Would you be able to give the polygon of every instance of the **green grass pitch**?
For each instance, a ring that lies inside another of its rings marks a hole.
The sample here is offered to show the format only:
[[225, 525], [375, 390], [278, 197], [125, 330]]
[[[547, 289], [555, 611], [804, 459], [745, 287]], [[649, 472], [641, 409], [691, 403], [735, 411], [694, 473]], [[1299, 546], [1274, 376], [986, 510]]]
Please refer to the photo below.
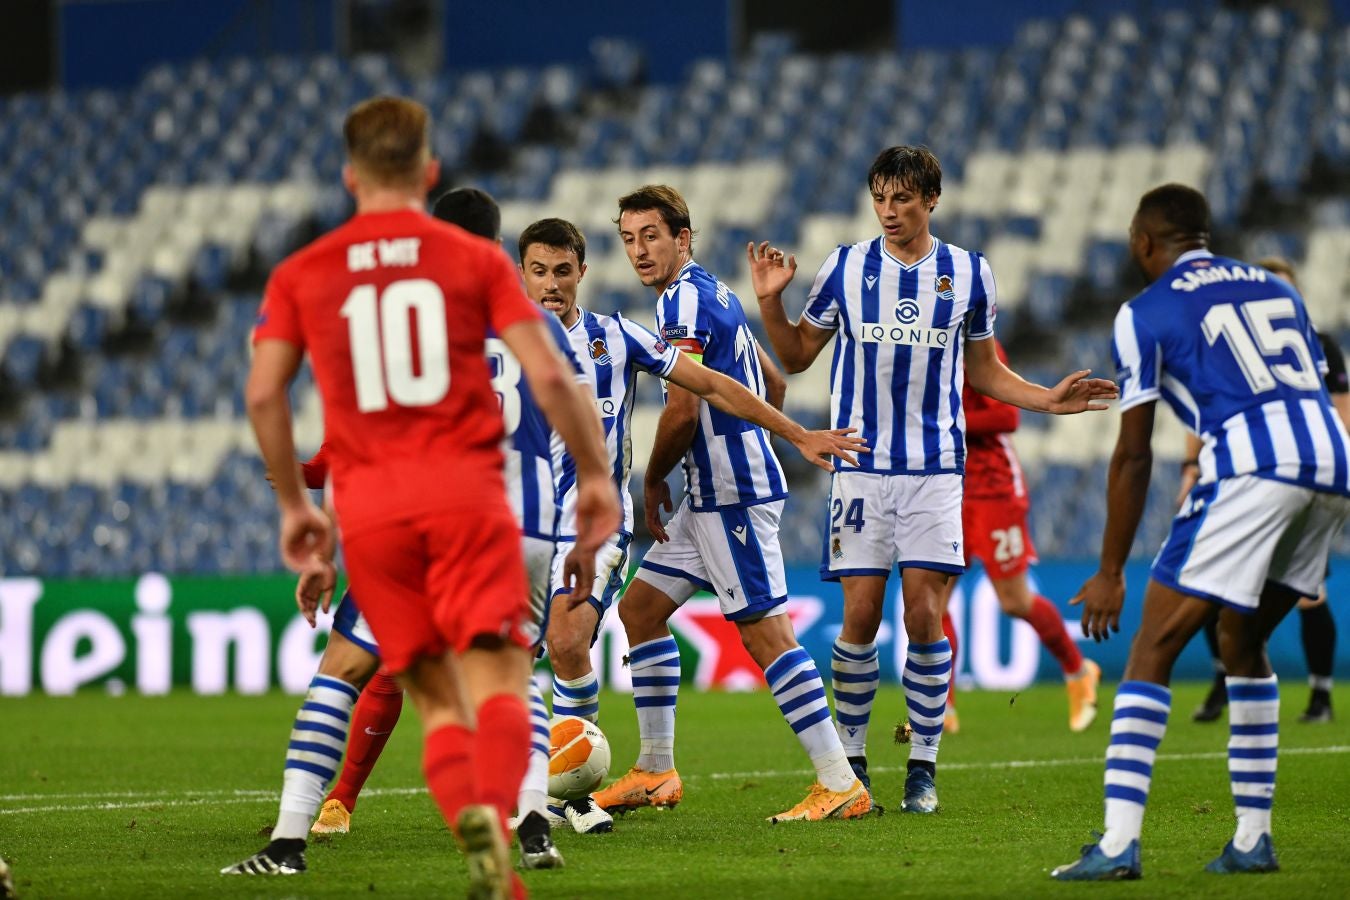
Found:
[[[890, 742], [902, 702], [898, 687], [882, 689], [869, 745], [877, 800], [891, 811], [859, 821], [771, 825], [763, 818], [800, 800], [811, 780], [805, 761], [767, 693], [681, 695], [676, 762], [686, 784], [685, 801], [674, 811], [643, 811], [621, 818], [610, 836], [558, 835], [566, 869], [525, 874], [529, 889], [539, 897], [765, 897], [979, 896], [1036, 897], [1105, 894], [1115, 897], [1334, 897], [1350, 891], [1345, 837], [1350, 831], [1350, 724], [1298, 725], [1306, 688], [1292, 677], [1285, 682], [1274, 837], [1284, 871], [1268, 876], [1212, 876], [1201, 871], [1232, 833], [1232, 810], [1224, 759], [1226, 724], [1195, 725], [1188, 718], [1204, 686], [1179, 685], [1145, 824], [1142, 882], [1102, 887], [1053, 883], [1048, 869], [1071, 860], [1101, 821], [1102, 755], [1107, 737], [1111, 690], [1103, 690], [1103, 716], [1085, 735], [1068, 734], [1062, 689], [1044, 685], [1016, 694], [961, 693], [962, 731], [943, 740], [938, 782], [942, 810], [929, 818], [898, 813], [905, 751]], [[353, 818], [353, 833], [311, 841], [308, 874], [288, 879], [221, 877], [216, 871], [262, 847], [273, 819], [284, 747], [297, 698], [284, 696], [197, 698], [184, 693], [158, 698], [86, 695], [0, 700], [0, 853], [12, 863], [20, 897], [402, 897], [463, 896], [465, 869], [419, 779], [419, 725], [410, 705]], [[602, 718], [620, 771], [635, 758], [636, 724], [629, 697], [605, 695]], [[1350, 690], [1336, 698], [1350, 712]]]

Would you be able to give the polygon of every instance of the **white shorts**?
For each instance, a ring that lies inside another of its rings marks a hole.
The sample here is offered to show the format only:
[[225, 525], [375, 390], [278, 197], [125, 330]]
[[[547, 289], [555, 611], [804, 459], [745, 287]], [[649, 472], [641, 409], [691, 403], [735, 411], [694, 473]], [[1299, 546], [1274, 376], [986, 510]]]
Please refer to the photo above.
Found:
[[524, 629], [537, 645], [541, 642], [546, 624], [550, 596], [550, 580], [554, 556], [557, 545], [552, 541], [522, 535], [522, 550], [529, 587], [529, 600], [532, 623]]
[[[595, 554], [595, 576], [589, 602], [602, 620], [623, 586], [627, 576], [630, 543], [631, 537], [625, 534], [615, 534], [608, 539]], [[573, 547], [572, 540], [559, 540], [552, 564], [550, 584], [550, 598], [568, 592], [563, 580], [566, 557]]]
[[1278, 583], [1305, 596], [1315, 596], [1326, 574], [1331, 544], [1350, 515], [1350, 498], [1246, 474], [1194, 487], [1173, 522], [1168, 536], [1153, 563], [1152, 577], [1162, 584], [1181, 592], [1246, 610], [1255, 609], [1266, 581]]
[[[532, 625], [526, 626], [525, 631], [537, 644], [541, 641], [548, 608], [550, 577], [555, 546], [554, 542], [537, 538], [522, 536], [522, 549], [529, 585]], [[372, 654], [379, 656], [379, 649], [372, 632], [348, 589], [344, 595], [333, 623], [333, 629]]]
[[893, 565], [901, 570], [910, 566], [961, 575], [966, 570], [962, 525], [963, 477], [959, 474], [907, 475], [883, 475], [852, 471], [833, 473], [820, 573], [823, 580], [836, 581], [841, 577], [860, 575], [888, 575]]
[[684, 503], [667, 525], [669, 542], [654, 544], [643, 559], [635, 577], [653, 585], [680, 606], [699, 589], [716, 593], [724, 616], [731, 620], [746, 620], [781, 613], [788, 594], [778, 532], [784, 501], [779, 500], [752, 506], [696, 512]]

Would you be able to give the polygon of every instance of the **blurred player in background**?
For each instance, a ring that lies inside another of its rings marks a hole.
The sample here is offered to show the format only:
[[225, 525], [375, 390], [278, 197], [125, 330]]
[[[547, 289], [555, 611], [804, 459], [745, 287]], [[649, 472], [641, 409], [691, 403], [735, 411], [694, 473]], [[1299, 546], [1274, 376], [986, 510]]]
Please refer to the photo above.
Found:
[[[858, 817], [872, 810], [870, 794], [853, 773], [831, 723], [823, 685], [812, 658], [799, 644], [783, 608], [788, 594], [777, 529], [788, 485], [764, 429], [708, 405], [695, 392], [670, 384], [645, 476], [646, 523], [658, 542], [646, 554], [618, 609], [630, 644], [629, 658], [641, 740], [640, 758], [626, 774], [594, 796], [598, 804], [610, 810], [677, 804], [684, 790], [673, 761], [675, 710], [680, 677], [679, 650], [667, 624], [670, 616], [699, 589], [715, 592], [725, 617], [736, 624], [747, 651], [762, 669], [783, 715], [815, 767], [817, 780], [805, 799], [773, 821]], [[659, 294], [656, 321], [661, 338], [677, 347], [688, 361], [731, 377], [762, 398], [766, 392], [766, 358], [750, 330], [738, 297], [692, 259], [692, 230], [688, 206], [677, 191], [665, 185], [647, 185], [619, 199], [619, 234], [639, 280]], [[861, 442], [842, 437], [853, 429], [829, 431], [806, 458], [827, 469], [830, 443], [839, 457], [852, 462]], [[682, 460], [687, 494], [667, 526], [661, 523], [660, 510], [673, 510], [666, 475]]]
[[1144, 597], [1143, 615], [1115, 701], [1105, 779], [1105, 833], [1076, 860], [1051, 872], [1060, 880], [1129, 880], [1141, 876], [1140, 835], [1156, 755], [1170, 712], [1170, 677], [1176, 657], [1219, 606], [1219, 645], [1226, 671], [1230, 712], [1229, 771], [1237, 818], [1236, 834], [1206, 869], [1215, 873], [1266, 872], [1279, 868], [1271, 840], [1271, 816], [1278, 748], [1279, 687], [1265, 651], [1267, 637], [1300, 598], [1315, 595], [1324, 576], [1331, 542], [1350, 513], [1350, 441], [1321, 384], [1325, 363], [1297, 289], [1260, 268], [1209, 253], [1210, 211], [1203, 194], [1171, 183], [1143, 195], [1130, 227], [1130, 253], [1152, 284], [1123, 306], [1115, 322], [1114, 349], [1121, 385], [1121, 425], [1107, 484], [1108, 514], [1098, 572], [1082, 587], [1083, 632], [1100, 641], [1118, 629], [1125, 592], [1123, 571], [1145, 502], [1152, 464], [1151, 439], [1157, 401], [1163, 398], [1188, 428], [1201, 436], [1200, 475], [1155, 559]]
[[[554, 603], [548, 618], [546, 640], [554, 675], [553, 713], [598, 720], [599, 689], [589, 652], [602, 620], [628, 573], [628, 547], [633, 527], [633, 509], [629, 486], [632, 454], [630, 425], [638, 373], [647, 372], [683, 388], [722, 412], [767, 428], [795, 445], [809, 459], [830, 455], [834, 447], [845, 449], [857, 443], [828, 432], [808, 432], [737, 381], [697, 363], [643, 327], [617, 313], [603, 316], [577, 306], [577, 293], [585, 270], [586, 239], [572, 223], [553, 217], [530, 224], [518, 238], [521, 268], [528, 296], [560, 319], [593, 393], [605, 430], [610, 463], [625, 515], [618, 534], [603, 546], [595, 560], [596, 576], [588, 604]], [[549, 805], [554, 816], [564, 816], [579, 833], [610, 829], [613, 818], [591, 797]], [[554, 462], [559, 474], [561, 510], [559, 539], [563, 546], [575, 540], [575, 464], [565, 452]], [[566, 593], [560, 566], [555, 565], [555, 594]]]
[[[1062, 616], [1054, 604], [1031, 588], [1027, 575], [1028, 566], [1037, 561], [1028, 526], [1029, 500], [1020, 465], [1010, 437], [1020, 423], [1020, 409], [973, 391], [968, 383], [961, 394], [965, 417], [967, 450], [962, 520], [967, 566], [971, 557], [980, 559], [1004, 613], [1027, 622], [1060, 665], [1067, 684], [1070, 731], [1082, 732], [1095, 720], [1097, 689], [1102, 671], [1095, 662], [1085, 659], [1065, 627]], [[952, 646], [952, 668], [956, 669], [958, 647], [954, 625], [946, 610], [959, 575], [947, 582], [943, 599], [943, 630]], [[959, 727], [954, 700], [955, 681], [950, 685], [944, 731], [955, 733]], [[1007, 364], [1007, 355], [995, 338], [994, 347], [1000, 362]]]
[[[440, 173], [428, 147], [429, 117], [420, 103], [384, 96], [355, 106], [344, 126], [349, 161], [343, 179], [357, 200], [354, 219], [285, 260], [274, 272], [263, 300], [246, 400], [263, 456], [276, 480], [283, 560], [301, 571], [320, 563], [332, 525], [310, 502], [296, 477], [287, 386], [308, 351], [323, 402], [336, 510], [341, 518], [347, 568], [387, 667], [398, 674], [420, 712], [426, 734], [424, 770], [432, 796], [467, 852], [472, 890], [485, 897], [524, 893], [507, 860], [505, 825], [527, 768], [531, 725], [525, 699], [538, 627], [530, 618], [527, 577], [502, 475], [502, 419], [484, 349], [491, 328], [519, 360], [535, 398], [578, 460], [580, 573], [590, 577], [590, 556], [616, 527], [619, 513], [591, 403], [574, 381], [500, 247], [425, 215], [422, 198]], [[311, 699], [345, 720], [356, 697], [311, 689]]]
[[[1318, 596], [1302, 598], [1299, 603], [1301, 638], [1309, 674], [1310, 694], [1308, 705], [1298, 721], [1305, 723], [1328, 723], [1333, 719], [1332, 693], [1336, 640], [1336, 625], [1326, 597], [1325, 581]], [[1342, 424], [1350, 428], [1350, 387], [1344, 355], [1335, 340], [1325, 332], [1317, 331], [1317, 337], [1327, 364], [1324, 382]], [[1204, 701], [1192, 715], [1193, 721], [1204, 722], [1218, 720], [1227, 704], [1224, 669], [1218, 643], [1217, 619], [1212, 618], [1203, 629], [1215, 672], [1214, 682]], [[1199, 478], [1199, 455], [1203, 444], [1197, 436], [1187, 434], [1185, 456], [1181, 468], [1181, 484], [1177, 499], [1179, 507]], [[1258, 260], [1258, 265], [1283, 278], [1298, 289], [1295, 272], [1291, 264], [1278, 256]]]
[[832, 651], [836, 724], [856, 773], [867, 778], [866, 736], [879, 677], [875, 638], [881, 622], [889, 570], [900, 569], [908, 650], [902, 678], [913, 737], [902, 806], [906, 812], [930, 813], [938, 809], [935, 774], [951, 671], [952, 649], [942, 630], [942, 606], [948, 580], [966, 569], [962, 530], [962, 482], [967, 452], [961, 410], [963, 376], [982, 394], [1034, 411], [1064, 413], [1106, 408], [1093, 400], [1115, 396], [1114, 384], [1076, 371], [1051, 389], [1028, 383], [1000, 362], [993, 345], [996, 299], [992, 269], [981, 255], [946, 244], [929, 234], [929, 221], [941, 192], [941, 167], [927, 147], [896, 146], [880, 152], [866, 178], [883, 235], [832, 252], [818, 272], [799, 322], [787, 320], [781, 295], [796, 273], [796, 261], [766, 243], [746, 248], [768, 339], [789, 373], [806, 370], [838, 331], [831, 373], [833, 425], [857, 427], [872, 451], [857, 463], [845, 461], [833, 475], [821, 573], [824, 579], [842, 581], [845, 622]]

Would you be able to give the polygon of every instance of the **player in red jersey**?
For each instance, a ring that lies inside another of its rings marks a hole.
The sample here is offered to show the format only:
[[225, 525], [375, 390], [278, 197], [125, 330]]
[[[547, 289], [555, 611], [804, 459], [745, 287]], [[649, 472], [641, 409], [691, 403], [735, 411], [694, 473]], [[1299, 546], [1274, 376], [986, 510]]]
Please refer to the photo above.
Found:
[[[1084, 731], [1096, 717], [1096, 690], [1102, 673], [1095, 662], [1083, 658], [1054, 604], [1031, 589], [1026, 572], [1037, 559], [1027, 524], [1029, 501], [1022, 471], [1010, 437], [1020, 423], [1020, 409], [978, 393], [966, 383], [962, 400], [966, 423], [967, 447], [963, 519], [967, 564], [973, 556], [982, 562], [1004, 613], [1028, 622], [1062, 667], [1068, 692], [1070, 730]], [[943, 602], [943, 628], [956, 654], [957, 647], [956, 631], [946, 609], [956, 578], [949, 580]], [[954, 733], [960, 727], [950, 695], [945, 730]], [[1007, 363], [1006, 353], [996, 341], [995, 348], [1000, 361]]]
[[423, 764], [429, 790], [466, 851], [474, 896], [507, 896], [524, 888], [512, 875], [506, 849], [506, 818], [524, 774], [531, 735], [525, 700], [536, 628], [530, 618], [518, 526], [507, 504], [500, 449], [503, 427], [483, 347], [491, 328], [520, 361], [533, 395], [577, 461], [579, 538], [569, 580], [589, 586], [595, 550], [618, 526], [619, 508], [594, 407], [567, 372], [537, 309], [525, 296], [513, 265], [497, 245], [431, 218], [422, 208], [424, 194], [439, 179], [439, 165], [430, 157], [428, 113], [412, 100], [382, 97], [355, 106], [343, 126], [349, 159], [343, 181], [356, 198], [355, 218], [282, 262], [269, 281], [255, 333], [255, 354], [246, 393], [247, 410], [277, 491], [282, 559], [299, 572], [323, 566], [332, 525], [305, 494], [296, 471], [287, 388], [307, 351], [323, 401], [335, 509], [341, 524], [348, 572], [388, 669], [398, 675], [420, 713], [426, 736]]

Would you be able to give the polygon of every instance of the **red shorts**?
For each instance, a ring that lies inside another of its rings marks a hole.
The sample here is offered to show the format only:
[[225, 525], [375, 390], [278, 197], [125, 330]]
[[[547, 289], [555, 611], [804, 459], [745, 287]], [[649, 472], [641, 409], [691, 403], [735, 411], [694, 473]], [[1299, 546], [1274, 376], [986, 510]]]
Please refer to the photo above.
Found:
[[527, 580], [522, 556], [519, 526], [504, 505], [500, 514], [447, 514], [410, 519], [367, 530], [344, 542], [344, 554], [353, 594], [361, 597], [360, 608], [379, 646], [381, 660], [390, 672], [403, 672], [417, 657], [442, 655], [447, 649], [462, 653], [477, 636], [500, 636], [527, 649], [533, 646]]
[[967, 499], [963, 505], [963, 526], [967, 564], [975, 557], [982, 562], [989, 577], [995, 579], [1011, 577], [1025, 572], [1030, 564], [1038, 561], [1027, 525], [1028, 506], [1022, 501]]

